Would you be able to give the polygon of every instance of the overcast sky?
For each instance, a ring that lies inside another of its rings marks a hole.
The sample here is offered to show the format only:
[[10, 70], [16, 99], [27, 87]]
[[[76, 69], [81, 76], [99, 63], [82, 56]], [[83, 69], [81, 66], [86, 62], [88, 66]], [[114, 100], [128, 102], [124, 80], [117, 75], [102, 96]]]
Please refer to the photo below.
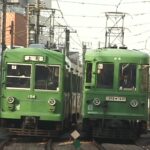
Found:
[[125, 19], [124, 20], [125, 34], [125, 38], [124, 42], [129, 48], [134, 49], [145, 49], [145, 48], [150, 50], [150, 0], [96, 0], [52, 0], [52, 8], [60, 9], [63, 14], [64, 19], [59, 21], [70, 26], [72, 28], [77, 31], [77, 34], [73, 33], [71, 33], [71, 48], [75, 50], [80, 50], [82, 45], [80, 44], [83, 42], [93, 43], [91, 45], [92, 48], [97, 48], [98, 46], [98, 42], [102, 42], [101, 43], [102, 48], [104, 46], [105, 38], [105, 31], [106, 21], [105, 12], [114, 12], [116, 11], [126, 13]]

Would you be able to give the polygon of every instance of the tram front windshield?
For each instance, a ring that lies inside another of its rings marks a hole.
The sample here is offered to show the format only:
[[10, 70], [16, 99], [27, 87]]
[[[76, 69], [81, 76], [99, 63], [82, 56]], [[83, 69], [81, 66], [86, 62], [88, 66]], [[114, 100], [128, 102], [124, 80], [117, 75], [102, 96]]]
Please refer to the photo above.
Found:
[[[50, 66], [42, 65], [35, 65], [35, 76], [33, 73], [34, 71], [32, 73], [31, 70], [31, 65], [21, 64], [7, 64], [6, 85], [7, 88], [31, 88], [31, 86], [34, 82], [35, 84], [35, 89], [46, 90], [59, 90], [59, 68], [61, 67], [57, 66], [53, 66], [49, 65]], [[32, 79], [36, 79], [35, 80], [31, 80]], [[31, 81], [32, 81], [32, 83], [31, 85]]]
[[114, 64], [110, 63], [98, 63], [97, 66], [97, 80], [96, 84], [97, 88], [103, 88], [112, 89], [113, 87], [114, 70]]
[[30, 88], [30, 84], [31, 72], [31, 65], [14, 64], [13, 64], [8, 64], [7, 67], [7, 74], [6, 78], [7, 82], [6, 83], [6, 87], [21, 88]]

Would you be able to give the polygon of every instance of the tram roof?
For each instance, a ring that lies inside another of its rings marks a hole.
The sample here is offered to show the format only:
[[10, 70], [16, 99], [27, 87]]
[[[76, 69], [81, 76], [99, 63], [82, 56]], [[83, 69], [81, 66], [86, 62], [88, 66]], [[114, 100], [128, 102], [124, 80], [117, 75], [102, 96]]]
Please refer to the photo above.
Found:
[[[5, 50], [4, 53], [6, 52], [7, 54], [7, 52], [12, 53], [10, 52], [17, 54], [15, 55], [19, 54], [21, 55], [30, 54], [35, 54], [33, 55], [37, 54], [41, 54], [52, 55], [56, 55], [61, 57], [62, 56], [63, 57], [65, 55], [57, 51], [53, 50], [46, 49], [42, 48], [31, 48], [27, 47], [29, 48], [22, 48], [8, 49]], [[21, 52], [23, 53], [20, 53]]]
[[85, 55], [86, 60], [87, 59], [91, 59], [99, 57], [112, 57], [110, 58], [114, 57], [129, 58], [149, 58], [149, 55], [147, 53], [136, 50], [123, 49], [111, 48], [101, 48], [103, 49], [88, 50]]
[[[64, 54], [61, 53], [57, 51], [51, 50], [40, 48], [18, 48], [14, 49], [6, 49], [3, 54], [5, 58], [6, 55], [7, 62], [35, 62], [48, 63], [48, 62], [53, 64], [60, 63], [65, 63], [65, 59]], [[31, 60], [24, 60], [29, 58], [26, 57], [32, 57]], [[39, 59], [43, 59], [44, 60], [39, 60]]]

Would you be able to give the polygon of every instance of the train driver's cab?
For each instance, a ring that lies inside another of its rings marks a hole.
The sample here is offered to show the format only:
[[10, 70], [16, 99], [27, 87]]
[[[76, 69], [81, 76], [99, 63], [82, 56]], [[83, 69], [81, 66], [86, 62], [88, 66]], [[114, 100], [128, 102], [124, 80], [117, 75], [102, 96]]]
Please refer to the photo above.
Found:
[[98, 63], [97, 65], [97, 69], [96, 84], [97, 88], [99, 88], [112, 89], [113, 87], [114, 81], [113, 83], [114, 77], [114, 64], [112, 63]]
[[59, 66], [51, 65], [48, 66], [44, 65], [36, 65], [35, 76], [35, 89], [48, 90], [54, 90], [59, 91]]
[[29, 90], [30, 86], [31, 72], [31, 65], [27, 64], [22, 64], [8, 63], [7, 65], [6, 78], [7, 82], [6, 83], [6, 87], [9, 88], [17, 88], [21, 89], [24, 88], [28, 88]]
[[135, 64], [126, 63], [122, 63], [121, 65], [120, 63], [119, 69], [119, 73], [120, 81], [119, 86], [120, 88], [118, 89], [123, 90], [136, 90], [136, 75], [137, 77], [136, 73], [136, 69], [137, 65]]
[[148, 71], [149, 67], [148, 65], [132, 63], [123, 63], [117, 64], [109, 63], [103, 62], [105, 63], [99, 62], [96, 65], [96, 73], [94, 72], [95, 68], [92, 66], [94, 66], [91, 62], [87, 62], [86, 64], [85, 81], [85, 88], [91, 88], [92, 85], [95, 85], [96, 88], [103, 89], [112, 89], [115, 87], [121, 91], [137, 91], [137, 89], [143, 91], [147, 91], [148, 89]]

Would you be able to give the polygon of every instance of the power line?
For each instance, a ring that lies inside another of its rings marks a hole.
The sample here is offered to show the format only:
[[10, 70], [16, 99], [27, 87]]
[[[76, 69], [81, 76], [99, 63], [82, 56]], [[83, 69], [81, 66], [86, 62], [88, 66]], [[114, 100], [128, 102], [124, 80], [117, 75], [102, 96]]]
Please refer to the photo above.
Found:
[[[98, 3], [91, 3], [83, 2], [69, 1], [64, 1], [66, 0], [60, 2], [68, 3], [72, 3], [84, 5], [92, 5], [99, 6], [97, 5], [106, 6], [116, 6], [114, 4], [110, 4]], [[56, 1], [57, 1], [58, 0], [56, 0]]]
[[56, 0], [57, 4], [58, 7], [60, 11], [64, 21], [67, 26], [69, 27], [68, 23], [67, 22], [64, 17], [63, 13], [60, 7], [58, 0]]
[[141, 0], [140, 1], [136, 1], [132, 2], [134, 1], [130, 2], [132, 1], [128, 2], [124, 2], [121, 4], [131, 4], [144, 3], [150, 3], [150, 1], [148, 0], [141, 1]]
[[[60, 7], [58, 0], [56, 0], [58, 7], [59, 8], [62, 15], [63, 19], [68, 27], [72, 29], [71, 30], [75, 31], [74, 30], [74, 29], [68, 25], [67, 21], [65, 19]], [[82, 43], [77, 32], [75, 32], [77, 35], [79, 42]], [[79, 43], [78, 45], [80, 45]], [[77, 42], [76, 41], [76, 43], [77, 43]], [[81, 43], [81, 45], [82, 45], [82, 44]]]
[[[84, 5], [90, 5], [90, 6], [94, 5], [95, 7], [98, 6], [102, 6], [107, 7], [111, 6], [115, 6], [116, 10], [117, 11], [119, 7], [123, 5], [125, 6], [126, 4], [126, 7], [131, 4], [135, 5], [136, 4], [138, 3], [139, 4], [141, 3], [143, 7], [143, 3], [144, 4], [150, 3], [150, 1], [148, 0], [132, 1], [128, 1], [118, 0], [120, 1], [116, 4], [105, 4], [105, 1], [103, 4], [101, 3], [88, 2], [84, 1], [86, 2], [80, 1], [78, 2], [74, 0], [70, 1], [66, 0], [62, 0], [58, 2], [65, 3]], [[87, 18], [91, 19], [94, 18], [101, 18], [105, 16], [91, 15], [92, 16], [84, 14], [78, 15], [70, 14], [66, 14], [65, 17], [71, 17], [75, 18], [74, 17]], [[86, 25], [88, 26], [76, 25], [71, 26], [74, 28], [94, 29], [100, 29], [100, 28], [104, 29], [105, 27], [94, 26], [90, 26]], [[135, 18], [141, 17], [142, 19], [142, 16], [148, 15], [150, 14], [149, 12], [139, 13], [134, 12], [134, 15], [132, 12], [131, 16]], [[150, 24], [149, 22], [145, 23], [141, 22], [143, 23], [140, 23], [128, 26], [128, 27], [132, 27], [132, 28], [134, 27], [145, 26]], [[147, 31], [144, 31], [137, 33], [131, 36], [141, 37], [143, 34], [143, 36], [148, 32], [149, 34], [149, 30], [145, 30]], [[83, 39], [83, 36], [80, 35], [80, 39], [82, 37]], [[88, 37], [91, 37], [91, 35], [88, 35]], [[91, 40], [93, 39], [92, 37]], [[94, 23], [93, 25], [95, 25]], [[134, 31], [133, 33], [135, 33]], [[85, 37], [87, 37], [86, 35]]]
[[121, 2], [124, 0], [120, 0], [116, 7], [116, 13], [118, 9], [121, 4]]
[[[106, 16], [102, 15], [94, 15], [96, 16], [92, 15], [94, 16], [86, 15], [82, 15], [84, 14], [79, 15], [69, 14], [64, 14], [64, 16], [69, 17], [74, 17], [87, 18], [100, 18], [104, 17], [103, 18]], [[139, 17], [138, 16], [150, 15], [150, 13], [138, 13], [136, 14], [131, 14], [132, 17], [135, 16]], [[60, 19], [58, 18], [62, 19], [64, 17], [54, 17], [56, 18]]]
[[82, 48], [82, 43], [78, 43], [74, 38], [73, 39], [71, 35], [71, 40], [81, 48]]
[[131, 36], [137, 36], [142, 35], [146, 33], [150, 32], [150, 30], [145, 30], [145, 31], [137, 33]]
[[150, 13], [138, 13], [136, 14], [132, 14], [132, 16], [141, 16], [146, 15], [150, 15]]
[[86, 28], [91, 29], [95, 29], [104, 28], [106, 27], [94, 26], [76, 26], [72, 25], [72, 27], [79, 28], [84, 28], [88, 29]]
[[150, 25], [150, 22], [146, 22], [148, 23], [136, 24], [129, 26], [130, 27], [137, 27], [146, 25]]
[[106, 17], [103, 15], [104, 16], [97, 15], [99, 16], [95, 16], [83, 15], [70, 15], [72, 14], [69, 15], [65, 14], [65, 16], [70, 17], [76, 17], [89, 18], [99, 18]]

